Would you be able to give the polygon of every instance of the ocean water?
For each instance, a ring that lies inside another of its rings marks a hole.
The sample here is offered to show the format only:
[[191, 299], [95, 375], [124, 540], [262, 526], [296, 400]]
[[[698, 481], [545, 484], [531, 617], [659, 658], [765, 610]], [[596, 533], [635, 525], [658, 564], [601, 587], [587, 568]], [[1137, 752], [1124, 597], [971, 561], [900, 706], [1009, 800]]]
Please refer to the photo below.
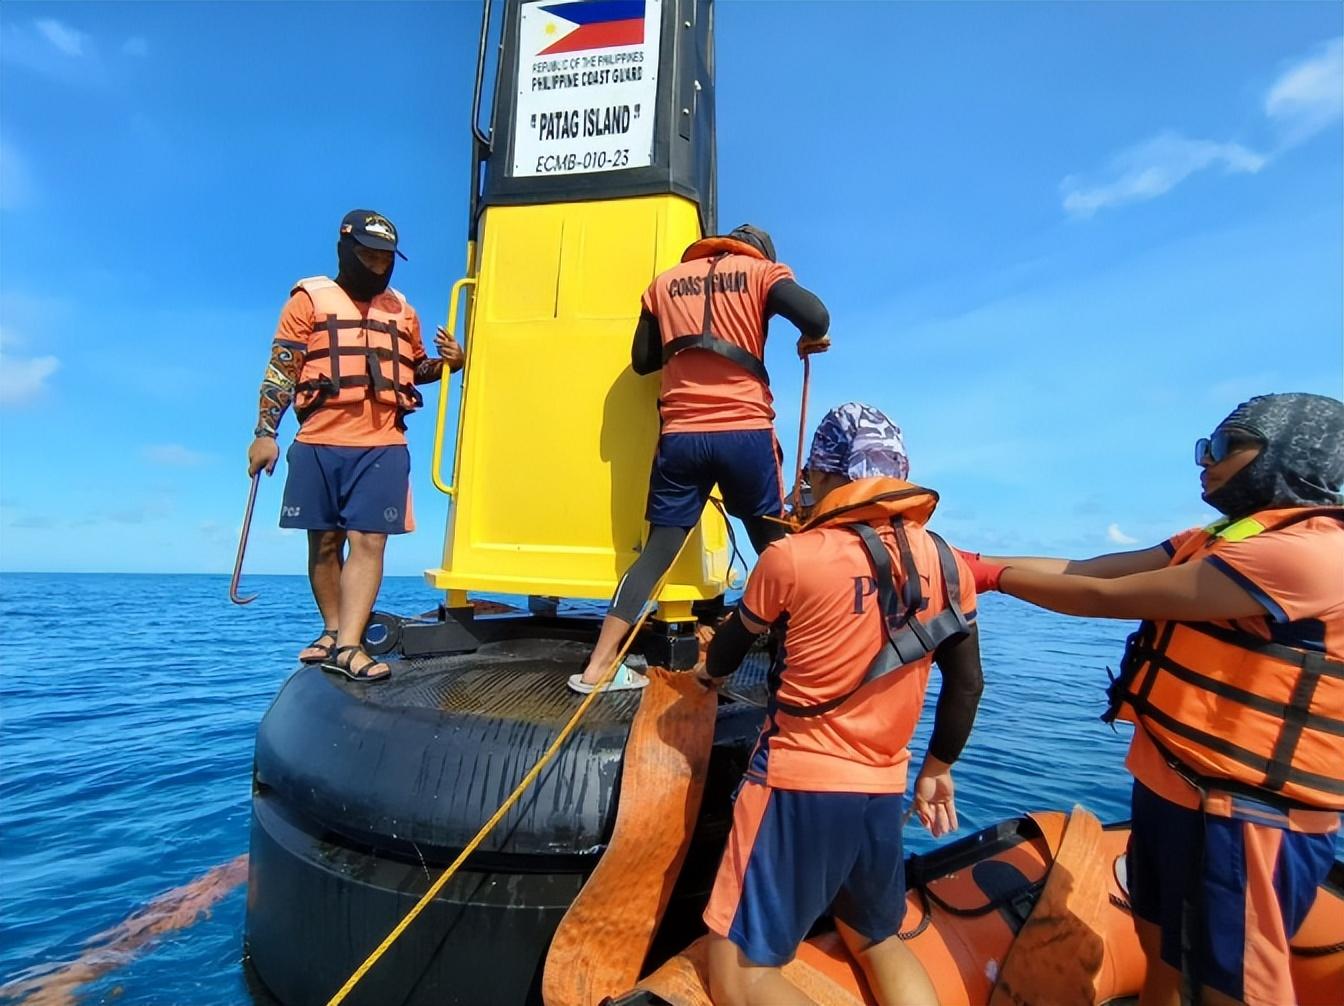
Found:
[[[294, 653], [320, 629], [304, 577], [248, 577], [245, 587], [261, 596], [245, 609], [227, 603], [227, 576], [0, 574], [0, 623], [15, 631], [3, 653], [4, 684], [0, 699], [0, 987], [79, 957], [87, 944], [156, 898], [247, 852], [251, 762], [255, 727], [293, 666]], [[1105, 821], [1127, 817], [1128, 779], [1121, 766], [1127, 737], [1099, 723], [1107, 663], [1114, 667], [1130, 624], [1062, 618], [997, 595], [980, 598], [986, 690], [972, 741], [955, 771], [962, 834], [1024, 811], [1085, 804]], [[77, 1001], [86, 1003], [245, 1004], [254, 1002], [241, 959], [246, 888], [239, 885], [214, 904], [209, 916], [153, 940], [77, 989]], [[417, 578], [390, 578], [377, 606], [406, 615], [432, 609], [439, 598]], [[918, 852], [935, 844], [913, 823], [906, 844]], [[922, 752], [930, 717], [926, 715], [913, 749]]]

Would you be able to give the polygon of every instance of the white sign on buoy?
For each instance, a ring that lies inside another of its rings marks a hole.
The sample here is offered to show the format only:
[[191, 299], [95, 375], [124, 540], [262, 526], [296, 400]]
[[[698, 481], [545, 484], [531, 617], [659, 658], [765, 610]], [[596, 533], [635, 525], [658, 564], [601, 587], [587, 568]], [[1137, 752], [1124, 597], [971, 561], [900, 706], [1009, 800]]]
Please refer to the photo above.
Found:
[[513, 166], [513, 177], [563, 175], [644, 167], [652, 164], [662, 0], [530, 0], [521, 5]]

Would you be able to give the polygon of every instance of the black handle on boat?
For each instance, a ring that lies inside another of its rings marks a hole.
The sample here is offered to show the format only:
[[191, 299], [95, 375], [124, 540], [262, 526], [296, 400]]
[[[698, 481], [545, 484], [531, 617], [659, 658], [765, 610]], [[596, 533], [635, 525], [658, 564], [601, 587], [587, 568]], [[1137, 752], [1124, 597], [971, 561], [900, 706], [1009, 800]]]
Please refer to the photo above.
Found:
[[238, 592], [242, 568], [261, 471], [259, 468], [253, 475], [241, 530], [237, 552], [230, 585], [229, 597], [232, 602], [239, 605], [245, 605], [256, 599], [257, 594], [241, 597]]

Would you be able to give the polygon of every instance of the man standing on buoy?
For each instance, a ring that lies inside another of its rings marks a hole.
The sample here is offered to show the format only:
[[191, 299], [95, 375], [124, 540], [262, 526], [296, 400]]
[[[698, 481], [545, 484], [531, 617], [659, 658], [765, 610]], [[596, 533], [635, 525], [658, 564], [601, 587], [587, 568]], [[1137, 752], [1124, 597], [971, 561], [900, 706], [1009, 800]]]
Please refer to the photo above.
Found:
[[731, 833], [704, 918], [714, 938], [707, 954], [712, 1000], [721, 1006], [785, 1006], [812, 1002], [780, 974], [813, 924], [829, 910], [879, 1004], [933, 1004], [938, 997], [919, 961], [898, 938], [906, 904], [902, 839], [910, 743], [921, 713], [931, 665], [936, 662], [943, 679], [928, 749], [914, 784], [912, 809], [935, 837], [958, 827], [951, 768], [969, 737], [983, 689], [973, 580], [965, 562], [925, 526], [937, 503], [937, 493], [905, 481], [909, 468], [900, 431], [880, 409], [849, 402], [824, 416], [812, 441], [806, 471], [816, 504], [801, 531], [769, 546], [750, 575], [741, 604], [716, 633], [697, 676], [714, 687], [735, 671], [757, 637], [773, 627], [782, 636], [772, 672], [767, 717], [735, 799]]
[[[662, 426], [651, 473], [645, 517], [651, 528], [643, 551], [622, 578], [584, 671], [569, 678], [570, 688], [587, 694], [611, 667], [623, 639], [699, 519], [715, 483], [721, 488], [727, 513], [742, 520], [757, 554], [786, 531], [781, 521], [784, 497], [769, 380], [764, 363], [767, 322], [775, 314], [793, 323], [801, 333], [796, 347], [800, 356], [826, 351], [829, 314], [820, 299], [794, 281], [792, 269], [778, 262], [771, 235], [751, 225], [741, 225], [726, 236], [699, 239], [685, 250], [680, 264], [658, 275], [643, 294], [641, 315], [632, 345], [632, 368], [640, 375], [663, 371], [658, 405]], [[607, 690], [643, 688], [648, 680], [621, 664]]]
[[388, 286], [398, 251], [396, 229], [387, 218], [371, 210], [351, 210], [341, 223], [337, 248], [339, 269], [335, 280], [320, 276], [299, 280], [282, 312], [262, 385], [255, 438], [248, 452], [248, 474], [272, 473], [279, 456], [277, 427], [292, 402], [301, 427], [287, 454], [288, 472], [279, 526], [308, 531], [310, 585], [323, 621], [324, 631], [299, 654], [299, 659], [365, 682], [387, 678], [391, 669], [362, 650], [362, 636], [381, 583], [386, 536], [414, 530], [404, 418], [422, 403], [415, 386], [440, 380], [445, 366], [456, 372], [463, 364], [462, 348], [440, 327], [434, 341], [441, 358], [428, 358], [422, 343], [418, 315], [401, 293]]

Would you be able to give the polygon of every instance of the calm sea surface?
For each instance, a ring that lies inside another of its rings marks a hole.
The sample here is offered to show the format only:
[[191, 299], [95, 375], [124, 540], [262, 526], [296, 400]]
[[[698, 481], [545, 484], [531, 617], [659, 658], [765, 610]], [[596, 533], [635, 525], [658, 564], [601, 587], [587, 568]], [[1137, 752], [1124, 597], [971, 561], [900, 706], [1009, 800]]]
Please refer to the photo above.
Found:
[[[227, 603], [227, 577], [0, 574], [0, 622], [15, 632], [4, 649], [0, 731], [4, 767], [0, 787], [0, 984], [76, 957], [88, 939], [122, 920], [159, 894], [247, 851], [252, 747], [257, 724], [294, 664], [293, 656], [319, 627], [303, 577], [249, 577], [245, 586], [262, 596], [245, 609]], [[1085, 804], [1104, 820], [1127, 817], [1128, 787], [1122, 764], [1126, 738], [1099, 723], [1106, 664], [1115, 665], [1129, 623], [1066, 619], [993, 594], [980, 600], [987, 687], [975, 733], [956, 773], [962, 834], [1025, 810]], [[234, 1004], [251, 1002], [241, 964], [245, 890], [240, 886], [216, 904], [211, 916], [150, 944], [133, 960], [80, 989], [86, 1003]], [[385, 585], [378, 607], [409, 615], [434, 608], [439, 597], [416, 578], [394, 578]], [[914, 825], [906, 832], [911, 849], [929, 848], [928, 837]], [[930, 718], [927, 714], [914, 749], [922, 752]]]

